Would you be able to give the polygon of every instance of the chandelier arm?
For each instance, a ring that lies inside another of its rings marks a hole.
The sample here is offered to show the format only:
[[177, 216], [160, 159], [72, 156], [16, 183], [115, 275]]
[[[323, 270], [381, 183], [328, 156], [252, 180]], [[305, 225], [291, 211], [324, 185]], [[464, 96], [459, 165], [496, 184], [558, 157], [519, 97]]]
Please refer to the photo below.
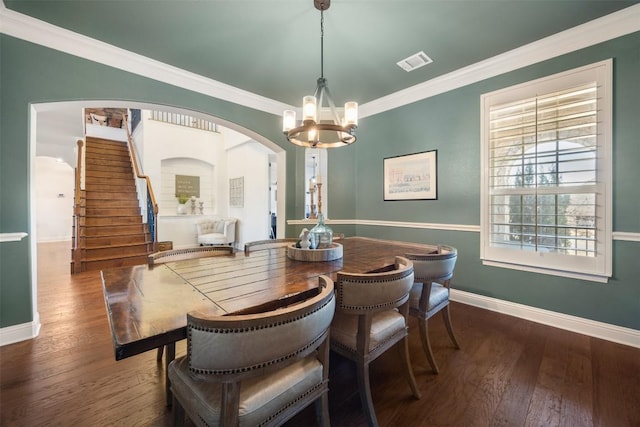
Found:
[[327, 97], [326, 95], [327, 102], [329, 106], [333, 121], [336, 125], [341, 125], [341, 122], [339, 117], [333, 100], [330, 93], [328, 86], [324, 86], [324, 92], [326, 92]]
[[318, 109], [318, 118], [324, 101], [325, 91], [327, 87], [326, 83], [326, 79], [322, 77], [320, 77], [317, 82], [316, 90], [315, 91], [314, 96], [316, 97]]

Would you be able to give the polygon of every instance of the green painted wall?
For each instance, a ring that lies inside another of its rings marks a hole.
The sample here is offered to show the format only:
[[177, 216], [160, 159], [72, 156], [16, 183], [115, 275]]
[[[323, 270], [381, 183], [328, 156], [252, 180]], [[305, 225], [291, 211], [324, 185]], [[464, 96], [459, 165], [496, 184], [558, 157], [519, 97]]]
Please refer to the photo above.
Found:
[[[485, 93], [609, 58], [614, 58], [613, 179], [613, 231], [640, 233], [640, 70], [640, 32], [499, 76], [362, 120], [356, 150], [356, 215], [357, 219], [409, 221], [480, 226], [480, 96]], [[640, 330], [640, 242], [618, 241], [613, 244], [613, 279], [604, 284], [483, 266], [480, 260], [480, 234], [472, 232], [404, 229], [357, 226], [358, 235], [422, 242], [451, 244], [460, 250], [453, 283], [456, 289]], [[438, 201], [382, 201], [382, 158], [438, 149]]]
[[[607, 58], [614, 57], [614, 231], [640, 233], [640, 178], [637, 165], [640, 158], [639, 121], [640, 33], [631, 35], [387, 112], [361, 120], [356, 145], [329, 151], [330, 216], [334, 219], [367, 219], [479, 225], [480, 189], [479, 155], [480, 94]], [[29, 231], [29, 103], [91, 99], [120, 99], [170, 105], [203, 112], [231, 121], [252, 130], [281, 145], [287, 150], [287, 218], [302, 218], [304, 210], [302, 168], [303, 149], [282, 142], [280, 118], [131, 74], [2, 35], [0, 41], [0, 232]], [[607, 285], [483, 266], [479, 259], [479, 233], [362, 226], [335, 226], [334, 230], [348, 234], [421, 242], [446, 242], [460, 250], [454, 283], [458, 289], [640, 330], [640, 288], [638, 284], [640, 251], [638, 242], [614, 241], [614, 277]], [[382, 200], [382, 158], [432, 149], [438, 149], [439, 198], [435, 201], [386, 202]], [[0, 244], [0, 328], [31, 321], [29, 237], [20, 242]], [[297, 226], [287, 226], [287, 236], [299, 232]]]
[[[0, 247], [0, 328], [32, 322], [31, 291], [31, 273], [29, 215], [29, 164], [30, 154], [29, 139], [30, 103], [91, 99], [136, 101], [175, 106], [205, 113], [228, 120], [254, 131], [287, 149], [287, 189], [295, 188], [296, 166], [302, 164], [295, 159], [303, 149], [287, 143], [282, 136], [280, 117], [250, 109], [105, 66], [0, 34], [0, 185], [0, 233], [28, 231], [29, 237], [19, 242], [3, 243]], [[295, 200], [298, 192], [302, 198], [303, 193], [289, 190], [287, 194], [286, 218], [303, 218], [303, 208], [297, 209], [302, 202]]]

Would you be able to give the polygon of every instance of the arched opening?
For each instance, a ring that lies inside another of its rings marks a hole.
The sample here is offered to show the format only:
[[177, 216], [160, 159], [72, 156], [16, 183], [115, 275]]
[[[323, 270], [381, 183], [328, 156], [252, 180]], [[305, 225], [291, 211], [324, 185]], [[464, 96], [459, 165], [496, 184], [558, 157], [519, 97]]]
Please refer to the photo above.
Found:
[[[252, 182], [264, 187], [264, 191], [259, 190], [264, 201], [264, 207], [251, 206], [264, 214], [264, 225], [260, 231], [260, 237], [245, 233], [245, 238], [269, 238], [272, 227], [269, 213], [273, 211], [280, 212], [277, 229], [283, 233], [285, 220], [285, 210], [286, 190], [284, 186], [286, 169], [286, 153], [284, 149], [254, 131], [204, 113], [162, 105], [128, 101], [109, 101], [92, 100], [31, 104], [30, 136], [30, 202], [31, 206], [29, 223], [32, 235], [30, 252], [32, 261], [31, 271], [33, 319], [38, 319], [37, 306], [38, 259], [37, 254], [37, 246], [40, 241], [37, 225], [43, 221], [37, 217], [50, 209], [40, 203], [38, 179], [37, 175], [41, 158], [54, 158], [72, 170], [76, 167], [77, 140], [84, 138], [84, 129], [85, 119], [83, 114], [84, 108], [123, 108], [166, 112], [187, 115], [211, 121], [233, 134], [233, 141], [228, 148], [228, 152], [235, 152], [228, 157], [238, 158], [240, 152], [249, 145], [257, 145], [264, 154], [264, 176], [254, 176]], [[228, 179], [231, 175], [227, 172], [217, 184], [221, 190], [216, 197], [218, 203], [228, 202]], [[243, 213], [237, 208], [231, 213], [229, 208], [215, 207], [212, 202], [207, 205], [211, 212], [230, 215]], [[55, 193], [56, 198], [60, 194], [72, 204], [73, 194], [65, 190]], [[271, 192], [275, 193], [278, 183], [283, 183], [277, 188], [278, 198], [272, 202], [269, 196]], [[244, 213], [245, 220], [252, 217], [252, 213]], [[251, 169], [245, 168], [242, 173], [252, 173]], [[71, 232], [70, 227], [65, 235], [70, 238]], [[228, 168], [224, 165], [225, 169], [234, 171], [238, 168]], [[272, 170], [278, 174], [271, 176]], [[187, 142], [181, 141], [178, 147]], [[162, 185], [159, 181], [153, 185]]]

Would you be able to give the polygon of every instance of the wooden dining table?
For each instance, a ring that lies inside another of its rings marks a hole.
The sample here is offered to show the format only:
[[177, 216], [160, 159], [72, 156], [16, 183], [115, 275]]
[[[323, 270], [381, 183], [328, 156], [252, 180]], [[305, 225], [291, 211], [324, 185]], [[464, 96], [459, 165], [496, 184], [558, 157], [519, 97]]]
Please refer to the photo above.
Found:
[[202, 315], [218, 316], [241, 311], [293, 295], [318, 286], [318, 275], [326, 275], [335, 280], [338, 270], [360, 273], [369, 272], [394, 263], [395, 256], [407, 253], [424, 253], [433, 250], [433, 246], [358, 237], [349, 237], [336, 242], [343, 246], [343, 257], [332, 261], [311, 262], [294, 260], [288, 257], [286, 247], [259, 250], [251, 253], [237, 252], [227, 255], [176, 261], [152, 266], [144, 265], [107, 269], [101, 272], [105, 302], [113, 340], [116, 361], [165, 346], [165, 362], [167, 366], [175, 357], [175, 343], [186, 338], [187, 312], [197, 312]]

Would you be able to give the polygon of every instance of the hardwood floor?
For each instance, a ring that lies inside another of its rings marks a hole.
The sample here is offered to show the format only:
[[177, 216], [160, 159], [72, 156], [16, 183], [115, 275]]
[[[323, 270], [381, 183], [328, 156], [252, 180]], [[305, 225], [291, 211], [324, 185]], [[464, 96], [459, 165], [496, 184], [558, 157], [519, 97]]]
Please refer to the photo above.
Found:
[[[464, 305], [452, 303], [452, 319], [462, 350], [454, 350], [439, 315], [430, 322], [433, 349], [442, 373], [432, 374], [421, 348], [414, 320], [410, 325], [410, 350], [415, 375], [422, 394], [420, 401], [414, 399], [397, 363], [397, 352], [388, 352], [371, 365], [372, 393], [380, 426], [596, 426], [609, 427], [640, 426], [640, 350]], [[99, 272], [91, 271], [69, 276], [70, 244], [49, 243], [38, 246], [38, 305], [42, 326], [40, 335], [32, 340], [0, 347], [0, 426], [167, 426], [171, 424], [171, 413], [164, 400], [164, 372], [153, 351], [116, 362], [103, 300]], [[335, 426], [364, 426], [357, 389], [354, 365], [336, 355], [332, 355], [330, 386], [331, 423]], [[313, 408], [309, 409], [286, 424], [291, 427], [314, 425]], [[177, 355], [185, 354], [184, 342], [178, 344]]]

